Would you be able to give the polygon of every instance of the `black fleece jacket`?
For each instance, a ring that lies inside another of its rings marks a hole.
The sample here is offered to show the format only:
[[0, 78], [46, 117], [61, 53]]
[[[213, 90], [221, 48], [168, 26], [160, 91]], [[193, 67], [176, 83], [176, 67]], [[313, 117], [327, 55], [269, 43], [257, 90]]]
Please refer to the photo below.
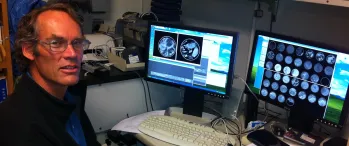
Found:
[[[84, 110], [83, 102], [77, 102], [77, 104], [71, 104], [56, 98], [51, 95], [42, 88], [25, 73], [16, 87], [14, 93], [5, 100], [4, 102], [0, 104], [0, 146], [75, 146], [77, 145], [66, 130], [66, 124], [72, 112], [75, 110], [81, 122], [85, 137], [88, 146], [100, 146], [96, 139], [96, 136], [89, 120]], [[84, 101], [80, 97], [74, 96], [79, 101]]]

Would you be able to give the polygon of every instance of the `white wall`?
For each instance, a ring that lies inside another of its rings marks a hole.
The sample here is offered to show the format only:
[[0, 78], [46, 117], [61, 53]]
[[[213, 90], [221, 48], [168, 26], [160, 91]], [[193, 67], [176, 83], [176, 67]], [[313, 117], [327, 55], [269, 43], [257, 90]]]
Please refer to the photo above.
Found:
[[[99, 85], [88, 86], [87, 91], [87, 95], [85, 105], [85, 110], [92, 124], [95, 132], [107, 131], [106, 130], [110, 129], [123, 119], [127, 118], [127, 113], [130, 117], [132, 116], [146, 112], [146, 106], [145, 102], [143, 86], [140, 79], [134, 79], [130, 80], [110, 83]], [[153, 105], [155, 110], [164, 109], [170, 106], [181, 103], [182, 100], [179, 89], [150, 82], [149, 83], [150, 91]], [[150, 105], [149, 98], [147, 95], [148, 101], [149, 110], [151, 110]], [[146, 95], [148, 93], [146, 87]]]

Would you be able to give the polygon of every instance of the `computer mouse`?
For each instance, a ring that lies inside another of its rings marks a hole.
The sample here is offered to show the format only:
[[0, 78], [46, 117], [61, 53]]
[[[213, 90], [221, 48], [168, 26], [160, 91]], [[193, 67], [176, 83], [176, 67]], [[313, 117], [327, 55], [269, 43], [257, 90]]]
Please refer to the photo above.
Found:
[[253, 143], [258, 146], [290, 146], [279, 139], [270, 132], [266, 130], [257, 130], [253, 132], [252, 132], [247, 135], [247, 139]]

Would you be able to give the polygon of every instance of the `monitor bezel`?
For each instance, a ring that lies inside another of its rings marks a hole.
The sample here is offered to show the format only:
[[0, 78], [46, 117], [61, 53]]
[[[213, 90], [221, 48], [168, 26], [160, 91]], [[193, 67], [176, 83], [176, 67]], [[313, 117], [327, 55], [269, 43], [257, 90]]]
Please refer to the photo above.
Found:
[[[208, 96], [209, 95], [221, 98], [229, 98], [231, 90], [232, 90], [233, 78], [236, 55], [238, 43], [238, 33], [236, 32], [219, 30], [192, 26], [181, 24], [176, 24], [161, 22], [150, 22], [148, 23], [148, 27], [147, 38], [145, 44], [147, 48], [145, 59], [145, 80], [153, 82], [171, 86], [176, 87], [182, 87], [200, 90], [205, 92]], [[225, 94], [217, 93], [218, 92], [213, 92], [202, 89], [197, 88], [190, 86], [186, 86], [170, 82], [155, 79], [148, 77], [148, 73], [149, 55], [150, 51], [149, 53], [151, 27], [152, 25], [182, 29], [204, 32], [222, 35], [232, 36], [233, 38], [232, 47], [231, 49], [230, 64], [228, 72], [228, 76], [226, 86], [226, 90]]]
[[[260, 30], [256, 30], [255, 32], [252, 51], [251, 52], [250, 59], [247, 76], [247, 84], [251, 82], [250, 78], [252, 71], [253, 64], [255, 57], [254, 55], [256, 51], [256, 47], [259, 35], [281, 39], [308, 45], [311, 46], [322, 48], [331, 48], [331, 50], [346, 54], [349, 54], [349, 49], [347, 49], [343, 47], [331, 45], [319, 42], [307, 40], [290, 36], [283, 35], [265, 31]], [[316, 119], [316, 121], [323, 123], [332, 127], [339, 128], [341, 129], [345, 123], [348, 115], [349, 107], [349, 91], [348, 89], [344, 103], [343, 108], [340, 119], [338, 124], [335, 123], [328, 120], [322, 119]], [[269, 103], [287, 110], [292, 110], [285, 105], [278, 104], [275, 104], [268, 102]], [[243, 93], [253, 96], [247, 88], [246, 86]], [[255, 94], [260, 100], [267, 101], [258, 94]]]

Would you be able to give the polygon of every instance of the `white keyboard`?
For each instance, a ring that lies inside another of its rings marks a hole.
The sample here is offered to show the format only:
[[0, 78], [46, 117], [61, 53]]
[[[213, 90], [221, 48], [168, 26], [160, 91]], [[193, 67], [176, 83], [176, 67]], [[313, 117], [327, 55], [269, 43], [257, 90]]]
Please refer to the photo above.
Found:
[[[145, 134], [155, 138], [175, 145], [192, 146], [226, 146], [228, 142], [235, 146], [235, 140], [230, 136], [220, 132], [215, 131], [213, 128], [197, 124], [191, 122], [168, 116], [151, 116], [140, 124], [138, 128], [141, 132]], [[229, 136], [230, 142], [228, 139]]]

